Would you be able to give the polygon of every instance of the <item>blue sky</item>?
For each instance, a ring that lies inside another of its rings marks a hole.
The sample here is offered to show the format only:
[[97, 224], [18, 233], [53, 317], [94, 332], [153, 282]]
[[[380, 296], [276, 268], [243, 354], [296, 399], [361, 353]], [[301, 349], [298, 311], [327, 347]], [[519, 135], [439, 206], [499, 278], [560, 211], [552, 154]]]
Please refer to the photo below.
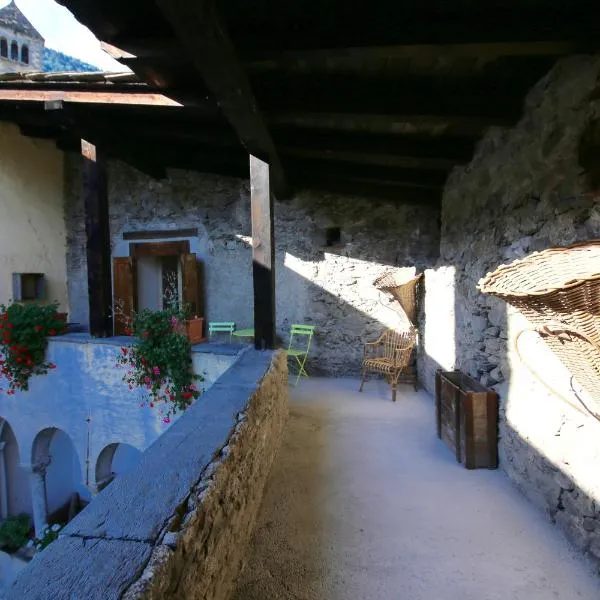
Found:
[[[16, 4], [46, 40], [46, 46], [87, 62], [107, 71], [122, 71], [127, 70], [101, 50], [99, 42], [89, 30], [78, 22], [69, 11], [52, 0], [16, 0]], [[0, 9], [8, 4], [9, 0], [0, 0]]]

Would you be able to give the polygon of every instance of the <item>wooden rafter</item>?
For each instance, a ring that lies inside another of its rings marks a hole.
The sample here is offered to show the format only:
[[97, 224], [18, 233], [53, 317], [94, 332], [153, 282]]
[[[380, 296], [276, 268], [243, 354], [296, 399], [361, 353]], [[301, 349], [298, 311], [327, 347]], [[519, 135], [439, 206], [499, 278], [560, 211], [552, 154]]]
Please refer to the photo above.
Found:
[[474, 137], [481, 135], [486, 128], [492, 126], [508, 126], [513, 122], [509, 119], [498, 117], [479, 117], [428, 115], [403, 115], [359, 113], [339, 113], [284, 111], [268, 114], [267, 120], [272, 125], [324, 130], [357, 131], [380, 133], [391, 133], [412, 135], [421, 134], [436, 136], [447, 135]]
[[254, 72], [267, 71], [282, 68], [288, 65], [300, 62], [304, 64], [326, 64], [328, 68], [334, 68], [337, 62], [357, 61], [361, 65], [365, 60], [382, 59], [402, 59], [413, 58], [422, 59], [475, 57], [482, 60], [491, 60], [501, 57], [536, 57], [545, 56], [554, 57], [589, 50], [591, 46], [580, 41], [550, 41], [544, 42], [478, 43], [446, 44], [415, 44], [319, 49], [309, 50], [287, 51], [248, 60], [246, 66]]
[[288, 196], [288, 191], [283, 170], [273, 142], [258, 107], [246, 75], [236, 55], [235, 50], [213, 0], [157, 0], [156, 2], [192, 59], [196, 69], [202, 77], [225, 116], [239, 136], [249, 153], [262, 159], [269, 163], [274, 193], [280, 197]]
[[87, 104], [99, 104], [122, 105], [177, 107], [182, 107], [181, 103], [165, 95], [146, 92], [121, 92], [83, 91], [72, 91], [65, 89], [58, 90], [22, 89], [12, 89], [0, 88], [0, 101], [38, 102], [59, 101]]

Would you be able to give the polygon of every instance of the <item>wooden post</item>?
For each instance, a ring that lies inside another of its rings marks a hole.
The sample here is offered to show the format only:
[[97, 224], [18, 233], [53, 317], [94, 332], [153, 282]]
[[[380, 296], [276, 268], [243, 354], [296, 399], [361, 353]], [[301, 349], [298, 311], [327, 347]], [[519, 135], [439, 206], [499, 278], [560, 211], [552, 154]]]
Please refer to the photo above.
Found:
[[255, 347], [260, 350], [275, 348], [275, 258], [274, 235], [274, 209], [272, 197], [270, 193], [269, 164], [250, 154], [251, 210], [252, 222], [253, 283], [254, 287], [254, 313]]
[[85, 140], [81, 140], [81, 150], [83, 161], [83, 191], [85, 216], [89, 306], [89, 319], [90, 333], [95, 337], [109, 337], [113, 335], [112, 320], [111, 253], [109, 223], [106, 158], [96, 147]]

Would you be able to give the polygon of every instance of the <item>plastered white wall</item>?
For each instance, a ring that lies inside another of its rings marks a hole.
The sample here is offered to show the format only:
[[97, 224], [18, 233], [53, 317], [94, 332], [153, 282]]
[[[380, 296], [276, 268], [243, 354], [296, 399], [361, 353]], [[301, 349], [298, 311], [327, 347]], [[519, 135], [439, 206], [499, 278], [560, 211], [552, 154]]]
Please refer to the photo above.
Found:
[[37, 272], [46, 274], [47, 300], [59, 302], [62, 311], [68, 311], [66, 280], [66, 230], [64, 216], [64, 184], [63, 153], [51, 142], [22, 136], [16, 126], [0, 123], [0, 303], [7, 303], [12, 297], [12, 273], [17, 272]]

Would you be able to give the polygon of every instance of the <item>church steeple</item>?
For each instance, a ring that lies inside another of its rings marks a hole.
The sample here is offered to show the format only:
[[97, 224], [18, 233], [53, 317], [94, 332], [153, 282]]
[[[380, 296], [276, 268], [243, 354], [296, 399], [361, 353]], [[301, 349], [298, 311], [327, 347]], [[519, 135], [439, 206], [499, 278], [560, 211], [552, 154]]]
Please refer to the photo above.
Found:
[[11, 0], [9, 4], [0, 10], [0, 27], [14, 31], [15, 33], [23, 35], [35, 40], [43, 41], [44, 39], [41, 35], [24, 15], [17, 5], [14, 0]]

